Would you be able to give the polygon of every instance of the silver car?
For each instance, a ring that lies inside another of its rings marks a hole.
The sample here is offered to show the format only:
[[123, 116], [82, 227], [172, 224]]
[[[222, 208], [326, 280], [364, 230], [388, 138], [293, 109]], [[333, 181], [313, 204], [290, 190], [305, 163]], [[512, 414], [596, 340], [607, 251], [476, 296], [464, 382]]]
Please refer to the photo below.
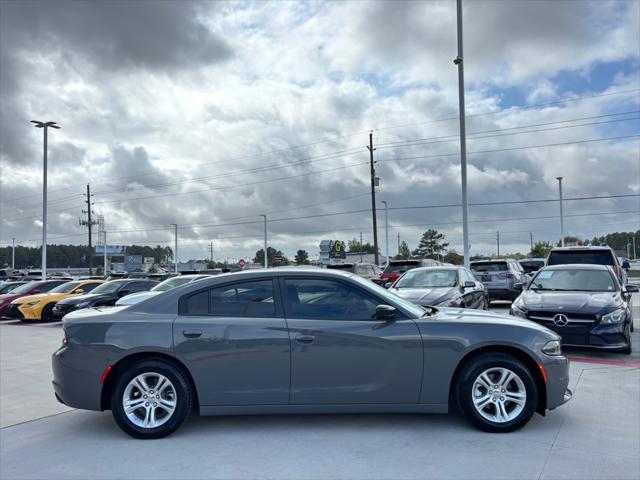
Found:
[[76, 311], [64, 317], [64, 344], [52, 355], [55, 397], [70, 407], [99, 411], [110, 409], [118, 426], [135, 438], [161, 438], [176, 430], [194, 408], [202, 415], [341, 413], [444, 413], [456, 406], [474, 426], [489, 432], [509, 432], [524, 426], [534, 413], [554, 409], [570, 399], [567, 357], [562, 355], [559, 335], [530, 321], [474, 310], [421, 308], [354, 274], [316, 269], [284, 268], [232, 273], [183, 285], [133, 306]]

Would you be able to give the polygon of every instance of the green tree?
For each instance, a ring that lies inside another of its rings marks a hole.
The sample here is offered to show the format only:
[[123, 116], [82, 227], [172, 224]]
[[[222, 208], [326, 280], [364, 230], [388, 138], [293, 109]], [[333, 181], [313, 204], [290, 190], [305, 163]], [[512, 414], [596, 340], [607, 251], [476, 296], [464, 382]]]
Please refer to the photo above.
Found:
[[456, 265], [462, 265], [464, 262], [464, 257], [460, 255], [454, 250], [450, 250], [445, 256], [444, 254], [444, 262], [449, 263]]
[[95, 275], [98, 276], [102, 276], [104, 275], [103, 268], [102, 266], [97, 266], [95, 270]]
[[367, 243], [362, 244], [358, 239], [354, 238], [348, 241], [348, 253], [360, 253], [371, 254], [375, 253], [375, 249], [373, 244]]
[[158, 272], [154, 264], [148, 269], [147, 273], [152, 274], [154, 274]]
[[299, 249], [296, 253], [294, 260], [297, 265], [309, 264], [309, 256], [307, 251], [302, 249]]
[[394, 258], [399, 259], [409, 259], [411, 256], [411, 251], [406, 242], [402, 241], [399, 248], [399, 252], [397, 256]]
[[434, 229], [429, 229], [423, 233], [417, 249], [413, 251], [414, 256], [421, 258], [435, 257], [445, 251], [449, 244], [448, 242], [444, 242], [444, 234], [441, 233]]
[[[269, 266], [276, 266], [274, 261], [274, 257], [281, 257], [283, 261], [276, 264], [278, 265], [288, 265], [289, 261], [280, 250], [277, 250], [272, 247], [268, 246], [267, 249], [267, 257]], [[256, 252], [253, 262], [262, 265], [264, 264], [264, 250], [259, 248]]]
[[528, 255], [532, 258], [545, 258], [553, 247], [552, 244], [546, 241], [536, 242]]

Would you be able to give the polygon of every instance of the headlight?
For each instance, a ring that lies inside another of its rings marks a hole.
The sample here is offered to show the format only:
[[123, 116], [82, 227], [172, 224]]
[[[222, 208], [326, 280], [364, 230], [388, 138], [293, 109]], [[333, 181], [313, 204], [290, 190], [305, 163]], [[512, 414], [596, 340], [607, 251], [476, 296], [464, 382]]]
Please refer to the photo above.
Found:
[[89, 306], [90, 302], [89, 301], [85, 301], [85, 302], [76, 303], [75, 308], [79, 309], [84, 308], [88, 306]]
[[561, 344], [559, 340], [554, 340], [547, 342], [542, 348], [542, 352], [550, 356], [558, 356], [562, 355], [561, 346]]
[[526, 318], [526, 311], [522, 309], [518, 306], [516, 304], [512, 304], [511, 309], [511, 315], [522, 318]]
[[623, 321], [625, 317], [625, 309], [618, 309], [601, 317], [601, 324], [612, 324], [619, 323]]
[[32, 301], [25, 304], [23, 304], [27, 307], [31, 307], [39, 303], [41, 301], [37, 300], [36, 301]]

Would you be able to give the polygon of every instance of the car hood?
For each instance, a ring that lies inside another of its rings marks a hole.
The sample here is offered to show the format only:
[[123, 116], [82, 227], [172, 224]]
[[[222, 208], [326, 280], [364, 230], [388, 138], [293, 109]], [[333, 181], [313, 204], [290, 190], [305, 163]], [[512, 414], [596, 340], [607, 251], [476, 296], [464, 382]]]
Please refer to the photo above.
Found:
[[79, 294], [61, 293], [40, 293], [42, 294], [27, 295], [19, 298], [15, 303], [22, 304], [34, 301], [43, 300], [47, 300], [51, 301], [56, 302], [67, 297], [72, 295], [75, 296]]
[[0, 295], [0, 302], [1, 304], [8, 303], [18, 298], [25, 296], [24, 294], [15, 294], [7, 293], [9, 294], [4, 294]]
[[100, 299], [112, 298], [115, 294], [94, 294], [88, 293], [86, 294], [78, 295], [74, 295], [70, 297], [62, 299], [59, 303], [66, 305], [72, 305], [83, 302], [89, 301], [89, 302]]
[[131, 305], [136, 304], [154, 296], [164, 293], [161, 291], [145, 291], [143, 292], [139, 292], [130, 294], [123, 297], [116, 302], [116, 306], [127, 305]]
[[455, 296], [456, 296], [459, 291], [457, 287], [442, 287], [438, 288], [390, 288], [389, 291], [411, 302], [423, 305], [435, 305]]
[[504, 325], [517, 326], [531, 329], [548, 334], [554, 338], [559, 337], [553, 331], [533, 321], [509, 315], [498, 314], [490, 311], [459, 308], [438, 307], [439, 314], [435, 317], [424, 317], [425, 319], [434, 318], [438, 321], [450, 321], [454, 322], [463, 321], [471, 321], [475, 323], [491, 325]]
[[618, 292], [562, 292], [526, 290], [520, 297], [517, 304], [519, 308], [524, 308], [527, 310], [556, 312], [561, 311], [585, 314], [597, 314], [605, 310], [609, 310], [613, 307], [621, 306], [624, 302], [621, 296]]

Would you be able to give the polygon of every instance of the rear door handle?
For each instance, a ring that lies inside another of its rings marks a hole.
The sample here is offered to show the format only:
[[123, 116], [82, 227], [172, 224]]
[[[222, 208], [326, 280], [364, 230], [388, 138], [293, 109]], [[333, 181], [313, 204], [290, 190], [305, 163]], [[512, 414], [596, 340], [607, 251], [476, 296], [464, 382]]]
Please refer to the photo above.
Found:
[[202, 331], [198, 330], [183, 330], [183, 335], [188, 338], [197, 338], [201, 336], [202, 335]]
[[311, 335], [299, 335], [295, 337], [295, 339], [297, 343], [307, 345], [313, 343], [315, 340], [315, 336]]

